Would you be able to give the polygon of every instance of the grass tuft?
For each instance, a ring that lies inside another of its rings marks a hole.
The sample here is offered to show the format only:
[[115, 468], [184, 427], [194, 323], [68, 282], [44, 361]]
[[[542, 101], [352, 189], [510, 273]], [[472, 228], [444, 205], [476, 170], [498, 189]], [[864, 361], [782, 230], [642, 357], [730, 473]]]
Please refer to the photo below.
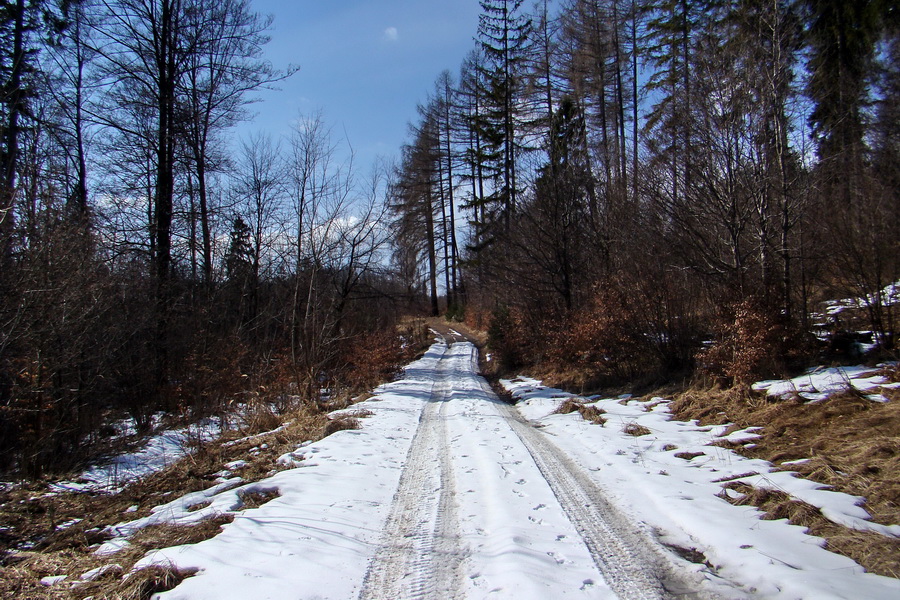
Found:
[[242, 502], [241, 509], [246, 510], [257, 508], [281, 495], [279, 489], [262, 489], [238, 493]]
[[196, 574], [197, 570], [179, 570], [171, 566], [161, 566], [155, 565], [141, 569], [130, 574], [121, 585], [117, 586], [112, 590], [100, 590], [92, 596], [97, 600], [103, 599], [134, 600], [149, 600], [155, 594], [173, 589], [185, 579]]
[[358, 418], [351, 416], [343, 415], [339, 415], [333, 418], [329, 418], [323, 429], [323, 437], [327, 437], [339, 431], [348, 430], [357, 430], [361, 428], [361, 424]]
[[692, 460], [697, 457], [701, 456], [705, 456], [705, 452], [680, 452], [673, 455], [676, 457], [688, 461]]
[[578, 399], [572, 398], [568, 398], [561, 403], [554, 412], [557, 414], [570, 414], [577, 411], [583, 419], [594, 424], [603, 425], [607, 421], [603, 416], [605, 411], [596, 407], [595, 405], [588, 405]]
[[629, 435], [637, 437], [651, 434], [653, 432], [646, 427], [636, 423], [627, 423], [623, 429], [623, 432]]

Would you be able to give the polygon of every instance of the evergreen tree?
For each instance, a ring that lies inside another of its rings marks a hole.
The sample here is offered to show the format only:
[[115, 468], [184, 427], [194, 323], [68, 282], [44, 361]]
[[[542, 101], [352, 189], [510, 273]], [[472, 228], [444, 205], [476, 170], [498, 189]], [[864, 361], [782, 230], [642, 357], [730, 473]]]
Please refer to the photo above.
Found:
[[[12, 234], [15, 218], [15, 200], [23, 121], [31, 116], [29, 106], [36, 93], [39, 74], [37, 59], [39, 49], [37, 35], [41, 28], [41, 18], [46, 2], [42, 0], [3, 0], [0, 4], [0, 261], [5, 261], [12, 249]], [[0, 264], [0, 278], [6, 266]]]
[[848, 159], [857, 162], [862, 160], [865, 133], [864, 112], [869, 99], [867, 85], [873, 70], [876, 44], [882, 23], [880, 10], [882, 3], [877, 0], [807, 0], [808, 14], [808, 27], [807, 38], [811, 53], [808, 68], [810, 73], [808, 93], [815, 105], [810, 119], [819, 148], [820, 157], [826, 161], [831, 160], [842, 154], [849, 154]]
[[486, 159], [495, 163], [497, 175], [490, 196], [481, 200], [500, 206], [500, 219], [505, 229], [509, 228], [511, 216], [516, 209], [519, 183], [517, 175], [517, 161], [524, 148], [521, 137], [525, 69], [532, 22], [520, 11], [523, 0], [481, 0], [482, 13], [479, 20], [478, 41], [485, 60], [481, 68], [486, 82], [483, 107], [477, 126], [486, 143]]
[[254, 266], [254, 253], [252, 240], [252, 230], [242, 217], [236, 216], [233, 220], [229, 236], [230, 240], [228, 249], [224, 258], [226, 285], [226, 300], [228, 304], [228, 310], [235, 322], [242, 325], [250, 313], [251, 290]]

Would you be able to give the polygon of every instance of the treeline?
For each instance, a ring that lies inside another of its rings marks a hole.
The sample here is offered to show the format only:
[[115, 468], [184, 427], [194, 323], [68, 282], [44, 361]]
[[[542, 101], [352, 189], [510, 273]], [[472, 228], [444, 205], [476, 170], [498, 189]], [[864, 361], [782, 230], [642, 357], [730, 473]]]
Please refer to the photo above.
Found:
[[[566, 0], [553, 7], [545, 0], [530, 8], [520, 0], [483, 0], [477, 42], [455, 78], [445, 71], [420, 109], [390, 193], [399, 237], [395, 257], [409, 289], [426, 293], [436, 314], [444, 290], [451, 315], [464, 305], [467, 317], [490, 327], [495, 353], [509, 366], [537, 361], [564, 370], [574, 365], [594, 372], [598, 383], [690, 373], [697, 367], [739, 381], [791, 366], [818, 351], [811, 334], [822, 298], [864, 298], [864, 323], [883, 352], [895, 348], [896, 310], [888, 296], [890, 284], [900, 280], [900, 113], [900, 11], [891, 0]], [[850, 325], [833, 321], [834, 330]]]
[[394, 337], [377, 334], [396, 317], [391, 298], [395, 284], [386, 267], [388, 231], [381, 223], [382, 173], [360, 179], [318, 115], [302, 119], [283, 141], [256, 135], [236, 145], [230, 138], [233, 126], [247, 118], [254, 91], [275, 85], [296, 69], [276, 70], [262, 55], [271, 21], [255, 13], [247, 0], [4, 0], [0, 6], [0, 358], [0, 470], [34, 474], [72, 466], [102, 445], [110, 421], [128, 415], [143, 429], [157, 410], [193, 418], [242, 402], [316, 402], [321, 391], [361, 382], [397, 357]]

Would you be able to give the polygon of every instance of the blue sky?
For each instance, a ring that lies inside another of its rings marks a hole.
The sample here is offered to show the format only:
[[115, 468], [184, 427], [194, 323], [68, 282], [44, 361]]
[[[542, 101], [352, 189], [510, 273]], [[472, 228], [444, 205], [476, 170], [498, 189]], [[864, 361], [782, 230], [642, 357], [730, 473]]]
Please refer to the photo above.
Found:
[[252, 9], [262, 14], [272, 14], [276, 20], [265, 55], [276, 67], [283, 68], [289, 63], [299, 65], [301, 71], [279, 85], [280, 91], [258, 93], [260, 101], [250, 107], [256, 115], [253, 122], [238, 127], [239, 137], [258, 130], [277, 136], [288, 134], [292, 121], [321, 109], [327, 122], [332, 125], [336, 136], [346, 135], [356, 152], [357, 167], [366, 172], [377, 156], [394, 156], [407, 137], [407, 123], [415, 119], [417, 103], [423, 101], [440, 72], [447, 69], [455, 76], [464, 57], [473, 48], [480, 9], [478, 0], [252, 0]]

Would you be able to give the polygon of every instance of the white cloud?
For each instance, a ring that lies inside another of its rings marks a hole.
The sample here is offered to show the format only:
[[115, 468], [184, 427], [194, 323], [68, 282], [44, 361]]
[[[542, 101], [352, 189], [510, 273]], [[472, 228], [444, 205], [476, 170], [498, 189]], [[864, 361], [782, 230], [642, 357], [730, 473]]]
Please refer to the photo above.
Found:
[[384, 40], [390, 42], [394, 42], [398, 41], [399, 36], [397, 28], [392, 26], [385, 29], [383, 34], [384, 36]]

